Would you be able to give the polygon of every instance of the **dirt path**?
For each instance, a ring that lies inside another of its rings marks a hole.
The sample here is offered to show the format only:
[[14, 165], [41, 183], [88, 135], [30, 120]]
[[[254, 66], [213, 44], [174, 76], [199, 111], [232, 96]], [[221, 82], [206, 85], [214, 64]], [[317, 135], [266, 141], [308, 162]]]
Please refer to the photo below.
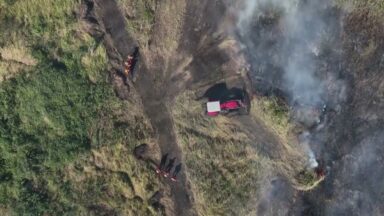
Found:
[[[166, 104], [166, 85], [162, 85], [165, 87], [157, 87], [151, 78], [153, 74], [144, 69], [142, 64], [139, 72], [141, 73], [135, 84], [136, 89], [142, 97], [145, 112], [150, 119], [152, 126], [156, 133], [159, 146], [162, 154], [168, 153], [170, 158], [177, 157], [176, 163], [179, 163], [182, 158], [182, 152], [178, 145], [174, 130], [174, 124], [169, 110]], [[189, 184], [186, 179], [185, 173], [181, 172], [178, 179], [178, 183], [170, 183], [171, 191], [175, 206], [175, 210], [174, 215], [195, 215], [192, 208], [192, 200], [190, 192], [188, 188]], [[160, 69], [151, 72], [154, 73], [161, 73]]]
[[251, 116], [235, 116], [234, 118], [247, 134], [249, 138], [253, 141], [254, 147], [260, 151], [265, 156], [273, 159], [277, 159], [281, 157], [280, 153], [284, 150], [281, 149], [281, 144], [272, 132], [264, 125], [262, 121], [255, 119], [249, 117]]
[[[142, 56], [137, 66], [138, 76], [134, 84], [135, 89], [141, 97], [145, 113], [149, 118], [156, 135], [162, 155], [168, 153], [170, 157], [177, 157], [176, 164], [181, 162], [182, 156], [181, 151], [177, 143], [173, 125], [173, 121], [170, 112], [167, 107], [167, 82], [164, 70], [166, 61], [165, 57], [156, 51], [161, 50], [161, 47], [156, 47], [156, 41], [147, 52], [155, 51], [150, 53], [151, 59], [151, 65], [150, 70], [146, 64], [146, 58]], [[95, 0], [97, 7], [97, 13], [101, 19], [107, 34], [106, 37], [120, 57], [118, 58], [123, 58], [133, 51], [135, 42], [126, 30], [126, 22], [115, 1], [107, 0]], [[190, 215], [194, 215], [192, 200], [188, 187], [189, 187], [185, 174], [182, 170], [178, 177], [178, 183], [171, 183], [168, 181], [164, 181], [165, 184], [168, 184], [171, 190], [171, 197], [174, 203], [173, 212], [168, 209], [167, 213], [173, 215], [181, 215], [185, 216]], [[171, 3], [166, 1], [164, 4]], [[157, 33], [155, 28], [154, 34]]]
[[[137, 67], [138, 75], [133, 85], [136, 92], [140, 95], [144, 110], [149, 119], [154, 130], [162, 154], [168, 153], [170, 157], [177, 157], [176, 164], [182, 161], [182, 152], [177, 142], [172, 115], [167, 106], [180, 91], [187, 86], [183, 77], [177, 78], [178, 72], [184, 72], [187, 65], [191, 75], [191, 84], [198, 84], [202, 81], [216, 79], [209, 71], [217, 71], [217, 66], [229, 61], [230, 57], [223, 53], [220, 47], [222, 40], [217, 36], [212, 36], [216, 29], [216, 25], [224, 14], [223, 5], [208, 0], [199, 2], [193, 1], [178, 1], [164, 0], [159, 3], [156, 16], [156, 23], [152, 35], [151, 44], [148, 48], [144, 48]], [[126, 22], [115, 1], [107, 0], [93, 0], [97, 6], [97, 15], [106, 32], [105, 38], [109, 52], [109, 58], [113, 60], [112, 65], [114, 65], [118, 71], [122, 61], [134, 48], [137, 44], [126, 30]], [[189, 183], [182, 168], [177, 184], [164, 181], [164, 185], [169, 185], [174, 206], [168, 207], [167, 214], [181, 216], [196, 215], [193, 204], [193, 199]], [[168, 12], [175, 11], [183, 7], [189, 8], [185, 14], [179, 15]], [[255, 123], [240, 118], [239, 121], [251, 122], [243, 125], [249, 126], [256, 130], [263, 130], [263, 128], [255, 128]], [[184, 25], [178, 22], [171, 23], [178, 18], [189, 25]], [[181, 43], [177, 45], [177, 40], [182, 38]], [[223, 10], [216, 10], [220, 6]], [[222, 74], [223, 78], [229, 74]], [[270, 143], [276, 143], [272, 139]]]

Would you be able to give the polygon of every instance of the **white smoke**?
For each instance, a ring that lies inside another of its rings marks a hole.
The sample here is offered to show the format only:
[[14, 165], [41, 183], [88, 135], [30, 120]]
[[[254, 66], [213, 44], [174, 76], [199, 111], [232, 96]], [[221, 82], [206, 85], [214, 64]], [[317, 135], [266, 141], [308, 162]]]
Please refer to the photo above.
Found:
[[[284, 83], [282, 87], [291, 98], [291, 102], [303, 105], [318, 106], [324, 103], [325, 88], [326, 84], [318, 77], [316, 69], [317, 67], [316, 62], [317, 58], [321, 53], [321, 45], [323, 41], [327, 39], [327, 27], [323, 21], [319, 10], [328, 6], [327, 1], [311, 1], [289, 0], [245, 0], [242, 5], [242, 9], [239, 15], [237, 26], [239, 33], [242, 37], [254, 37], [252, 34], [253, 23], [259, 18], [264, 17], [277, 16], [279, 20], [279, 32], [282, 36], [283, 41], [279, 41], [279, 57], [280, 61], [277, 66], [281, 67], [284, 72], [282, 76]], [[268, 53], [268, 50], [255, 50], [255, 52], [263, 52]], [[263, 58], [262, 54], [257, 53], [256, 56]], [[277, 63], [272, 59], [266, 61]], [[268, 40], [268, 38], [260, 38], [260, 40]], [[270, 54], [267, 58], [274, 58]]]
[[241, 8], [241, 13], [239, 14], [238, 21], [238, 27], [241, 29], [243, 29], [250, 25], [251, 20], [255, 13], [255, 11], [258, 7], [258, 1], [245, 1], [245, 2], [242, 9]]
[[313, 151], [310, 147], [310, 133], [307, 131], [305, 131], [299, 136], [299, 140], [300, 144], [306, 153], [307, 153], [308, 157], [308, 167], [312, 169], [318, 167], [318, 161], [317, 163], [316, 157]]
[[308, 152], [309, 158], [309, 160], [310, 168], [314, 168], [318, 167], [318, 163], [316, 159], [313, 151], [309, 148], [309, 154]]
[[317, 7], [321, 7], [321, 5], [315, 2], [319, 1], [312, 1], [300, 7], [297, 5], [290, 10], [286, 10], [285, 16], [283, 20], [284, 26], [287, 26], [283, 33], [286, 35], [286, 52], [290, 54], [287, 55], [287, 65], [285, 68], [284, 78], [286, 81], [286, 87], [291, 94], [293, 100], [301, 104], [316, 105], [322, 103], [322, 96], [324, 93], [324, 84], [315, 74], [316, 67], [315, 60], [319, 54], [319, 48], [324, 30], [324, 24], [318, 14], [316, 13]]
[[[324, 22], [320, 11], [328, 6], [327, 1], [321, 1], [311, 0], [307, 1], [295, 0], [244, 0], [242, 6], [237, 25], [238, 30], [241, 37], [245, 38], [244, 43], [248, 47], [256, 62], [260, 63], [259, 59], [264, 59], [262, 63], [266, 62], [282, 69], [280, 88], [289, 96], [291, 105], [295, 104], [304, 107], [304, 112], [299, 112], [293, 113], [299, 115], [294, 119], [303, 119], [310, 124], [319, 123], [319, 115], [313, 115], [314, 107], [319, 108], [326, 102], [327, 88], [327, 83], [320, 77], [319, 72], [318, 58], [322, 51], [321, 47], [323, 42], [328, 38], [327, 26]], [[259, 48], [271, 43], [267, 33], [261, 37], [253, 34], [256, 32], [254, 24], [266, 17], [274, 17], [278, 30], [270, 31], [270, 37], [278, 37], [273, 43], [279, 44], [273, 47], [276, 51], [270, 54], [269, 50]], [[299, 138], [301, 146], [307, 154], [308, 158], [308, 167], [313, 168], [318, 166], [315, 155], [310, 146], [310, 136], [309, 132], [305, 132]], [[268, 76], [269, 72], [267, 68], [264, 76]]]
[[240, 33], [242, 33], [246, 32], [254, 19], [264, 14], [263, 8], [274, 7], [282, 8], [283, 9], [287, 11], [291, 11], [293, 9], [297, 7], [294, 7], [298, 4], [298, 0], [244, 0], [246, 1], [242, 1], [242, 5], [240, 6], [240, 10], [241, 12], [239, 13], [237, 26], [240, 31], [244, 31]]

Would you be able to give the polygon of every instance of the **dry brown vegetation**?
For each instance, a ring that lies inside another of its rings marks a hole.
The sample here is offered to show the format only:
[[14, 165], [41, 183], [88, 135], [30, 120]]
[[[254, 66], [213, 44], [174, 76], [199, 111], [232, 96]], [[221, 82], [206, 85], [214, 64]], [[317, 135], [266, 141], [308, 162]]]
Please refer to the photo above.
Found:
[[[142, 110], [140, 102], [133, 97], [130, 101], [122, 102], [116, 98], [111, 86], [106, 82], [108, 61], [105, 48], [79, 27], [83, 24], [72, 13], [79, 8], [79, 0], [43, 0], [17, 1], [13, 4], [6, 3], [11, 1], [0, 0], [0, 62], [1, 101], [0, 106], [0, 192], [0, 211], [2, 215], [23, 215], [27, 214], [44, 215], [67, 214], [72, 215], [111, 214], [134, 215], [154, 215], [159, 214], [148, 204], [148, 199], [159, 186], [149, 163], [136, 160], [132, 155], [133, 148], [138, 144], [147, 143], [151, 146], [153, 156], [157, 160], [160, 156], [153, 140], [153, 132]], [[238, 123], [226, 117], [207, 118], [200, 103], [194, 100], [191, 91], [179, 96], [172, 106], [179, 144], [182, 148], [186, 165], [186, 174], [192, 185], [197, 210], [200, 215], [251, 214], [254, 210], [254, 203], [262, 183], [271, 173], [285, 175], [299, 190], [308, 190], [316, 186], [322, 179], [315, 179], [312, 173], [304, 173], [303, 153], [292, 136], [295, 127], [289, 122], [288, 110], [278, 104], [274, 99], [258, 98], [252, 102], [251, 117], [265, 125], [278, 139], [280, 145], [276, 149], [279, 159], [272, 159], [260, 153], [251, 139]], [[176, 1], [178, 5], [163, 4], [162, 12], [155, 16], [156, 0], [118, 0], [126, 16], [129, 30], [144, 48], [148, 46], [154, 26], [158, 23], [158, 28], [164, 28], [156, 38], [161, 45], [159, 52], [177, 48], [182, 23], [181, 16], [174, 20], [174, 13], [183, 14], [185, 1]], [[376, 16], [383, 16], [383, 1], [354, 1], [350, 5], [368, 10]], [[362, 54], [367, 59], [377, 51], [378, 46], [371, 41]], [[23, 71], [32, 72], [27, 76], [23, 76]], [[3, 80], [14, 77], [12, 82]], [[58, 62], [58, 67], [51, 62]], [[344, 0], [338, 2], [345, 4]]]
[[[155, 0], [118, 0], [118, 3], [125, 16], [127, 23], [127, 29], [129, 33], [133, 35], [145, 52], [150, 43], [156, 43], [156, 46], [152, 47], [151, 53], [147, 53], [146, 57], [153, 55], [158, 55], [160, 54], [166, 58], [168, 58], [171, 52], [177, 48], [181, 33], [186, 4], [184, 0], [176, 1], [170, 1], [170, 0], [159, 2]], [[158, 50], [153, 50], [154, 47]]]
[[290, 112], [286, 105], [281, 102], [276, 98], [258, 97], [252, 101], [251, 114], [252, 118], [259, 120], [258, 122], [262, 122], [272, 133], [278, 140], [279, 145], [274, 147], [278, 156], [274, 161], [275, 167], [279, 172], [287, 177], [295, 188], [299, 190], [310, 190], [316, 187], [323, 179], [318, 179], [311, 170], [307, 170], [308, 157], [305, 152], [302, 145], [301, 147], [296, 137], [297, 133], [301, 128], [290, 120]]
[[369, 11], [370, 15], [373, 16], [384, 18], [384, 1], [382, 0], [335, 0], [336, 4], [340, 6], [344, 9], [350, 12], [354, 10], [365, 10]]
[[[74, 199], [80, 204], [85, 207], [94, 205], [97, 206], [102, 206], [112, 212], [124, 215], [157, 215], [156, 211], [151, 207], [148, 201], [157, 189], [158, 185], [155, 174], [151, 170], [149, 165], [139, 161], [132, 156], [133, 146], [139, 142], [128, 143], [120, 143], [110, 146], [105, 146], [91, 151], [91, 155], [80, 158], [65, 168], [65, 180], [73, 184]], [[98, 210], [93, 208], [83, 209], [79, 208], [78, 214], [85, 214]]]
[[192, 92], [188, 92], [178, 97], [173, 107], [173, 112], [177, 130], [178, 139], [184, 153], [187, 175], [191, 182], [196, 204], [196, 208], [199, 215], [220, 215], [237, 214], [244, 215], [250, 213], [253, 209], [249, 206], [250, 202], [254, 201], [254, 197], [260, 187], [260, 183], [265, 175], [271, 167], [271, 162], [266, 158], [258, 154], [257, 150], [253, 147], [251, 141], [244, 132], [239, 129], [238, 125], [225, 117], [207, 118], [200, 103], [193, 100]]
[[23, 70], [30, 70], [33, 65], [34, 67], [37, 63], [37, 61], [31, 54], [31, 50], [26, 46], [25, 42], [19, 39], [12, 38], [8, 38], [6, 46], [0, 47], [0, 82], [5, 79], [9, 78], [15, 75], [19, 72]]
[[201, 103], [194, 100], [193, 92], [187, 92], [178, 97], [173, 107], [173, 111], [177, 132], [178, 139], [183, 150], [187, 168], [187, 175], [191, 182], [199, 215], [224, 215], [237, 214], [244, 215], [251, 214], [254, 209], [250, 206], [256, 202], [260, 189], [270, 176], [283, 175], [299, 190], [310, 190], [323, 180], [317, 178], [313, 172], [306, 170], [305, 155], [293, 137], [294, 126], [289, 121], [288, 111], [278, 104], [275, 99], [259, 98], [253, 100], [252, 105], [251, 116], [254, 120], [270, 130], [271, 134], [278, 138], [278, 142], [274, 148], [275, 157], [269, 157], [259, 152], [259, 147], [244, 129], [242, 125], [233, 119], [223, 116], [219, 116], [215, 118], [208, 118], [204, 113], [204, 109]]

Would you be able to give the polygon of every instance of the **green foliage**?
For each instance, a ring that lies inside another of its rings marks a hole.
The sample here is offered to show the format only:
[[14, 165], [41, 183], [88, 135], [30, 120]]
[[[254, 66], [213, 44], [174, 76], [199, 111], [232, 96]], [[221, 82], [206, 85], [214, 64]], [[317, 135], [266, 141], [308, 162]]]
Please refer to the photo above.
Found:
[[156, 0], [118, 0], [118, 3], [124, 12], [127, 16], [127, 24], [128, 32], [133, 34], [138, 41], [144, 46], [146, 45], [149, 39], [153, 24], [154, 24], [155, 18]]
[[262, 101], [264, 112], [268, 112], [275, 124], [285, 126], [285, 124], [287, 124], [289, 117], [288, 118], [289, 115], [288, 110], [286, 105], [282, 104], [283, 103], [279, 101], [279, 99], [272, 97], [273, 98], [263, 99]]
[[81, 25], [77, 22], [73, 13], [79, 2], [75, 0], [37, 0], [31, 1], [11, 0], [0, 0], [0, 46], [11, 44], [16, 40], [22, 40], [38, 62], [29, 73], [23, 73], [0, 84], [0, 206], [10, 206], [18, 215], [41, 215], [45, 214], [56, 215], [65, 212], [69, 215], [76, 210], [75, 205], [69, 201], [73, 191], [71, 183], [61, 182], [62, 168], [79, 156], [87, 152], [91, 147], [92, 138], [89, 134], [89, 130], [94, 123], [98, 121], [100, 112], [109, 113], [111, 104], [119, 103], [107, 79], [106, 69], [107, 59], [104, 47], [98, 44], [88, 35], [80, 30]]
[[[36, 67], [33, 74], [23, 74], [11, 80], [3, 82], [0, 91], [0, 145], [3, 164], [1, 168], [0, 195], [0, 204], [18, 200], [19, 196], [26, 196], [19, 204], [25, 203], [35, 207], [38, 214], [44, 212], [43, 210], [51, 206], [47, 204], [45, 195], [36, 195], [25, 188], [25, 181], [36, 178], [44, 173], [49, 176], [64, 164], [70, 161], [78, 154], [90, 149], [90, 138], [88, 134], [88, 128], [96, 121], [99, 111], [106, 108], [108, 102], [114, 95], [111, 86], [102, 80], [96, 85], [92, 84], [86, 77], [87, 70], [83, 68], [78, 59], [67, 58], [67, 64], [59, 66], [50, 63], [48, 59]], [[72, 66], [72, 70], [65, 69], [68, 64]], [[100, 77], [104, 71], [98, 71]], [[28, 207], [24, 208], [34, 210]]]
[[34, 0], [30, 1], [18, 0], [0, 0], [0, 7], [2, 14], [3, 21], [12, 21], [12, 24], [17, 24], [32, 29], [36, 32], [45, 32], [47, 29], [47, 27], [52, 28], [56, 25], [57, 28], [67, 21], [65, 18], [69, 16], [73, 12], [74, 6], [78, 5], [79, 0]]
[[289, 136], [289, 134], [295, 125], [290, 122], [289, 111], [288, 106], [281, 101], [275, 97], [259, 97], [252, 101], [251, 109], [250, 113], [252, 117], [260, 120], [273, 132], [274, 132], [283, 144], [288, 144], [291, 139]]
[[304, 170], [300, 172], [299, 172], [295, 178], [300, 186], [298, 189], [303, 190], [310, 190], [316, 187], [323, 179], [323, 177], [318, 177], [316, 173], [312, 170]]

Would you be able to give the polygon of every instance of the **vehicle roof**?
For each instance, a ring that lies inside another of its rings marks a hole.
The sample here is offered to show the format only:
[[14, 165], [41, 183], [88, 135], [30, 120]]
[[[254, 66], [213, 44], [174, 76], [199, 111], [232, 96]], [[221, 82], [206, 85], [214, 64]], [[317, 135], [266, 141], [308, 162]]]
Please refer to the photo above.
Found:
[[221, 111], [220, 105], [220, 101], [210, 101], [212, 102], [207, 102], [207, 111], [210, 112], [217, 112]]

